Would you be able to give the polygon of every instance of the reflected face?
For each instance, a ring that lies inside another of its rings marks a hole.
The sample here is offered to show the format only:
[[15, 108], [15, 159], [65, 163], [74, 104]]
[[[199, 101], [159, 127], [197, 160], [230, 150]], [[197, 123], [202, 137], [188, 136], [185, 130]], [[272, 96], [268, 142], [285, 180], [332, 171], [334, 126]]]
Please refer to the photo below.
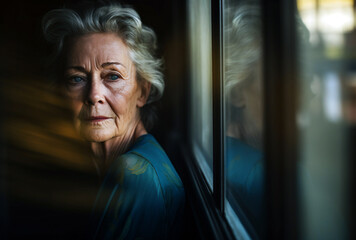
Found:
[[[255, 78], [250, 81], [244, 88], [242, 92], [245, 104], [242, 116], [243, 134], [244, 139], [249, 145], [261, 150], [262, 148], [263, 119], [263, 105], [262, 101], [263, 97], [261, 76], [255, 76]], [[259, 73], [256, 75], [260, 75]]]
[[261, 63], [258, 63], [255, 76], [251, 79], [249, 83], [245, 86], [242, 92], [243, 98], [245, 103], [244, 116], [245, 123], [251, 123], [255, 129], [256, 133], [261, 134], [263, 125], [263, 108], [262, 101], [263, 97], [262, 84], [262, 80], [261, 71], [262, 73]]
[[102, 142], [116, 137], [123, 136], [131, 124], [139, 119], [139, 108], [143, 106], [144, 102], [140, 99], [141, 91], [136, 80], [136, 70], [134, 65], [130, 58], [127, 46], [116, 34], [110, 33], [94, 33], [81, 36], [72, 40], [67, 57], [65, 74], [66, 88], [66, 93], [69, 98], [74, 115], [74, 120], [76, 128], [86, 140], [93, 142]]
[[230, 131], [228, 134], [236, 138], [238, 138], [244, 141], [251, 146], [260, 149], [262, 148], [263, 120], [263, 103], [262, 78], [262, 74], [261, 63], [259, 62], [256, 67], [254, 74], [250, 78], [245, 80], [246, 81], [243, 85], [237, 86], [232, 90], [233, 92], [230, 100], [232, 105], [240, 109], [241, 113], [236, 115], [229, 127]]

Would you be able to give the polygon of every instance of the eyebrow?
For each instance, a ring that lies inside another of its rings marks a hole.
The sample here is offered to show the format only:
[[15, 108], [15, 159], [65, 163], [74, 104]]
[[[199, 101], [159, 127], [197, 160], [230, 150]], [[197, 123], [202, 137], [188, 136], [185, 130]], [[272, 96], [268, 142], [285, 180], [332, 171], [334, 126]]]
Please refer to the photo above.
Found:
[[65, 69], [74, 69], [84, 72], [88, 72], [85, 70], [86, 69], [80, 66], [70, 66]]
[[104, 67], [102, 68], [112, 65], [120, 65], [124, 67], [126, 67], [124, 65], [118, 62], [106, 62], [102, 64], [101, 67]]
[[[120, 65], [124, 67], [125, 67], [124, 65], [118, 62], [106, 62], [102, 64], [101, 67], [104, 68], [111, 65]], [[70, 66], [66, 68], [69, 69], [75, 69], [83, 72], [87, 72], [85, 68], [80, 66]]]

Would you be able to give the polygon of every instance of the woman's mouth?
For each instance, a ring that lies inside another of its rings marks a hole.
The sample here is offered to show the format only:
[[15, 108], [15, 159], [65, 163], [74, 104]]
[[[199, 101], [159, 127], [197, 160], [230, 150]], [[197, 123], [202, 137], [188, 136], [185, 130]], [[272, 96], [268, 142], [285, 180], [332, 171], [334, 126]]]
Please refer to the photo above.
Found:
[[112, 118], [104, 116], [92, 116], [84, 119], [84, 120], [88, 122], [96, 123], [97, 122], [101, 122]]

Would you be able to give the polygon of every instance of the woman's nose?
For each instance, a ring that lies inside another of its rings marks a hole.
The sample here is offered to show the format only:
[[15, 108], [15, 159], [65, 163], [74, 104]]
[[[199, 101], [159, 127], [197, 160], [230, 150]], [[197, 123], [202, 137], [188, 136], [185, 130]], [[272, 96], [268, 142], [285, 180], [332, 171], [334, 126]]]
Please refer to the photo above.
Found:
[[88, 86], [88, 90], [86, 95], [85, 104], [90, 105], [94, 105], [98, 103], [102, 105], [105, 101], [104, 93], [102, 84], [100, 80], [101, 79], [94, 79], [94, 77]]

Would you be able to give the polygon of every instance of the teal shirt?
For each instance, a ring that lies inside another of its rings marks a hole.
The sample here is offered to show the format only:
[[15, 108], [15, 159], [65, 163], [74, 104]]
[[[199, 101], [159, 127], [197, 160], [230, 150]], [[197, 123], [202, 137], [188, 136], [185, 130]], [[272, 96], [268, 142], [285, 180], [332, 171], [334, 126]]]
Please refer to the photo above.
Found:
[[237, 209], [237, 204], [241, 207], [257, 231], [260, 232], [263, 226], [263, 221], [264, 211], [263, 207], [264, 197], [264, 169], [263, 156], [261, 152], [237, 139], [230, 137], [226, 137], [226, 170], [227, 176], [226, 180], [228, 188], [228, 198], [233, 208]]
[[182, 183], [178, 175], [165, 152], [153, 136], [148, 133], [138, 138], [129, 151], [117, 158], [110, 167], [103, 182], [99, 191], [94, 209], [94, 217], [96, 215], [94, 239], [166, 239], [173, 235], [179, 227], [185, 202], [185, 195]]

